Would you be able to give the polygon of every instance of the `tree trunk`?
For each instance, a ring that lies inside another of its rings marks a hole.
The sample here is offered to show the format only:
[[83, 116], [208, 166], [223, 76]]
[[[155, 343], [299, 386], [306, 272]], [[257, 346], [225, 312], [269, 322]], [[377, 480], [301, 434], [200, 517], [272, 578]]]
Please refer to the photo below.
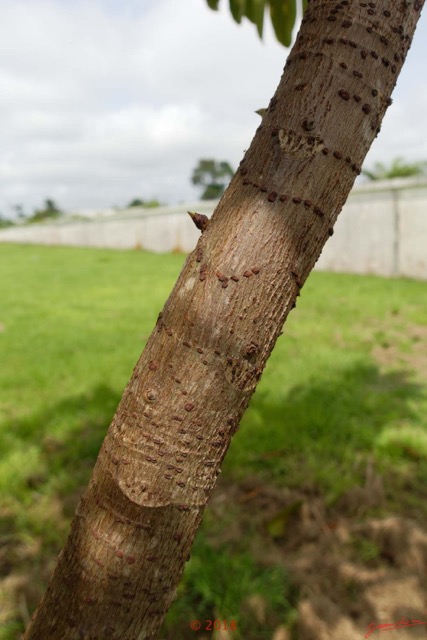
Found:
[[374, 2], [311, 0], [279, 85], [253, 141], [231, 183], [185, 265], [128, 384], [101, 449], [91, 481], [77, 509], [70, 534], [47, 591], [25, 634], [25, 640], [155, 639], [173, 598], [196, 532], [229, 445], [286, 318], [329, 236], [372, 142], [377, 133], [411, 41], [422, 1], [380, 0]]

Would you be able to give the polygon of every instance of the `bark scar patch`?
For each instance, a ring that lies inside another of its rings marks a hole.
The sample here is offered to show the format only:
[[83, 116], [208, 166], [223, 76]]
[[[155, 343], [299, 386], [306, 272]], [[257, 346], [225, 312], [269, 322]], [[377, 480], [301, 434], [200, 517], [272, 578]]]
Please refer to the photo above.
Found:
[[289, 130], [280, 129], [278, 133], [280, 146], [285, 153], [299, 158], [310, 158], [320, 153], [325, 146], [323, 139], [318, 136], [312, 135], [306, 135]]

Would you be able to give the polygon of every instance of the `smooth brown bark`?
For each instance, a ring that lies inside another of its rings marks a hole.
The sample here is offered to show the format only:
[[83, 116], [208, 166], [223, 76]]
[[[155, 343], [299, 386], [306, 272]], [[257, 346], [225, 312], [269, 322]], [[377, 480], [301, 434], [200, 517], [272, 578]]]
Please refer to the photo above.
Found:
[[25, 635], [25, 640], [156, 639], [165, 614], [172, 601], [196, 531], [220, 469], [220, 465], [282, 327], [335, 222], [379, 128], [414, 31], [422, 3], [380, 0], [374, 3], [311, 1], [279, 85], [248, 152], [186, 264], [132, 375], [103, 444], [88, 488], [78, 507], [68, 542], [61, 554], [52, 581]]

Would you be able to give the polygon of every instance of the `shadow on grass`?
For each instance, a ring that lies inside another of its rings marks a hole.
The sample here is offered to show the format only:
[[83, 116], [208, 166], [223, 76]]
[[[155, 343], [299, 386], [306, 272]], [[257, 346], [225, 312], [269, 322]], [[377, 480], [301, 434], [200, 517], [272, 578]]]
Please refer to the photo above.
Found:
[[383, 373], [373, 364], [359, 363], [349, 368], [320, 372], [319, 378], [300, 386], [296, 386], [281, 394], [276, 385], [273, 390], [268, 387], [268, 375], [253, 398], [241, 425], [241, 430], [233, 442], [224, 468], [232, 474], [265, 472], [272, 479], [291, 484], [313, 482], [328, 490], [335, 487], [344, 490], [343, 484], [355, 482], [355, 468], [359, 456], [375, 453], [379, 437], [385, 428], [420, 422], [416, 409], [416, 401], [425, 398], [426, 388], [412, 381], [410, 372], [405, 370]]
[[[374, 451], [377, 438], [386, 426], [416, 420], [415, 401], [425, 395], [424, 389], [411, 381], [409, 374], [405, 371], [383, 374], [374, 365], [356, 364], [349, 368], [322, 372], [319, 378], [282, 394], [268, 387], [268, 375], [253, 399], [225, 463], [226, 472], [236, 478], [257, 474], [264, 475], [267, 481], [293, 484], [309, 482], [323, 489], [343, 490], [357, 479], [357, 455], [365, 456]], [[119, 394], [107, 387], [101, 385], [88, 392], [62, 401], [45, 411], [9, 425], [10, 434], [3, 434], [3, 448], [15, 446], [22, 456], [24, 468], [26, 451], [32, 447], [37, 451], [34, 465], [28, 464], [21, 486], [17, 485], [15, 493], [20, 504], [8, 502], [0, 530], [0, 536], [7, 541], [4, 552], [0, 552], [0, 578], [11, 576], [22, 578], [12, 590], [13, 610], [9, 635], [0, 636], [4, 640], [14, 640], [22, 629], [22, 597], [29, 612], [36, 606], [55, 563], [55, 558], [67, 535], [69, 523], [80, 495], [86, 485], [101, 444], [120, 398]], [[222, 575], [215, 586], [215, 570], [209, 572], [209, 596], [205, 581], [196, 588], [196, 578], [209, 554], [202, 537], [194, 549], [196, 575], [187, 570], [187, 585], [183, 605], [177, 608], [175, 615], [189, 617], [193, 607], [207, 611], [214, 605], [220, 616], [218, 594], [223, 593]], [[231, 551], [225, 547], [220, 551], [216, 548], [212, 565], [225, 562]], [[229, 610], [238, 610], [238, 604], [238, 590], [230, 596]], [[248, 560], [244, 565], [249, 573], [257, 575], [259, 568]], [[283, 602], [278, 604], [278, 611], [290, 606]], [[201, 608], [201, 596], [207, 600]]]
[[6, 468], [10, 481], [10, 492], [6, 493], [0, 511], [0, 585], [4, 591], [4, 609], [1, 616], [0, 640], [14, 640], [21, 637], [25, 619], [38, 603], [55, 564], [56, 557], [66, 539], [70, 521], [78, 501], [88, 481], [100, 447], [120, 398], [119, 394], [107, 386], [99, 385], [91, 391], [63, 400], [43, 411], [19, 421], [10, 421], [0, 435], [0, 449], [9, 452], [10, 468]]
[[[0, 434], [0, 447], [19, 458], [23, 465], [22, 484], [13, 485], [13, 489], [18, 493], [25, 491], [36, 492], [41, 495], [47, 491], [61, 497], [80, 487], [82, 482], [87, 481], [110, 422], [121, 396], [105, 385], [99, 385], [92, 390], [77, 396], [64, 399], [46, 410], [20, 420], [13, 420], [6, 424], [3, 434]], [[30, 450], [34, 451], [33, 455], [26, 456]]]

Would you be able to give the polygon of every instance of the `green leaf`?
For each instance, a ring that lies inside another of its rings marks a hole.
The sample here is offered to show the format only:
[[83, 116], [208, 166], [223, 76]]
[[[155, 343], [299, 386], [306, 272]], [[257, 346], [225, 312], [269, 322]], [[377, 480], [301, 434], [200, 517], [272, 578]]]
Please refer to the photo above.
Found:
[[295, 24], [296, 14], [296, 0], [270, 0], [270, 10], [271, 18], [276, 36], [280, 43], [288, 47], [292, 41], [292, 31]]
[[306, 10], [308, 5], [308, 0], [302, 0], [302, 4], [303, 14]]
[[207, 0], [207, 3], [210, 9], [211, 8], [213, 10], [218, 10], [219, 2], [219, 0]]
[[230, 0], [230, 10], [234, 20], [238, 23], [240, 24], [242, 16], [245, 14], [246, 4], [246, 0]]
[[248, 19], [256, 25], [259, 36], [262, 38], [265, 4], [265, 0], [246, 0], [246, 5], [245, 14]]

